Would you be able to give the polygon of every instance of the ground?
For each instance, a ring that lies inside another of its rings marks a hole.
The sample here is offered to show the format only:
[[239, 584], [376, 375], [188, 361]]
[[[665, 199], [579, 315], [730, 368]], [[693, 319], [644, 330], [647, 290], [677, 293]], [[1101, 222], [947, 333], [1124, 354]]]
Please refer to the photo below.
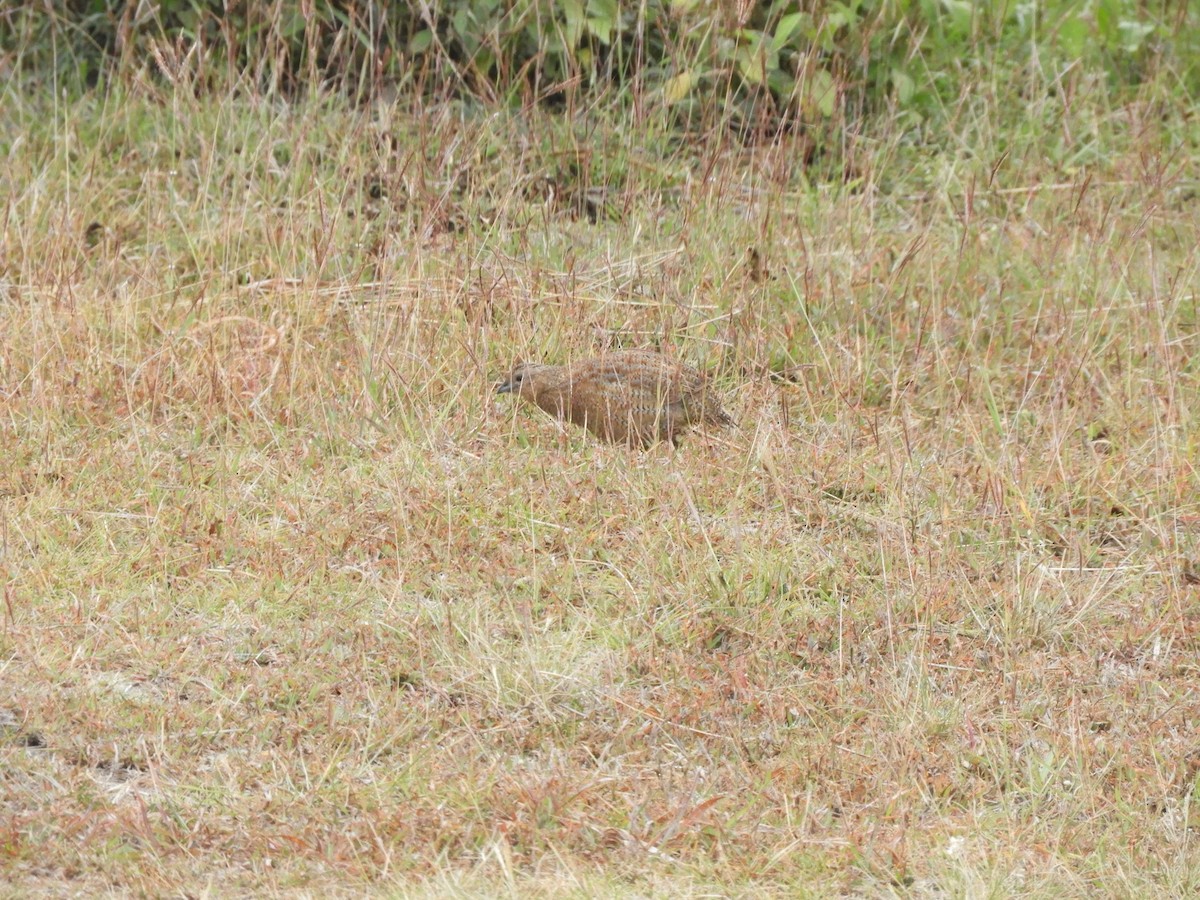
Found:
[[[1155, 99], [1112, 105], [1102, 83], [1083, 80], [1000, 121], [986, 89], [963, 103], [956, 142], [901, 121], [814, 152], [798, 132], [745, 142], [723, 131], [680, 143], [674, 126], [636, 131], [527, 107], [498, 114], [462, 104], [353, 106], [332, 95], [286, 103], [204, 96], [149, 82], [75, 99], [27, 97], [6, 124], [0, 276], [0, 576], [0, 868], [12, 894], [259, 893], [564, 896], [857, 895], [1187, 895], [1200, 887], [1192, 805], [1200, 762], [1197, 633], [1200, 622], [1196, 119]], [[491, 390], [518, 358], [560, 362], [613, 346], [655, 346], [709, 371], [738, 427], [692, 433], [678, 450], [610, 447]]]

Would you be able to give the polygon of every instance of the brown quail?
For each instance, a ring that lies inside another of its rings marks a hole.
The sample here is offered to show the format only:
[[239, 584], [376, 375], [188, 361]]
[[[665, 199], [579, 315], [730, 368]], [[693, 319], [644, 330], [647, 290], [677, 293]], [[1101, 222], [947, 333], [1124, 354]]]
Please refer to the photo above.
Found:
[[711, 393], [705, 374], [651, 350], [621, 350], [585, 359], [563, 366], [522, 363], [496, 389], [497, 393], [514, 393], [556, 417], [584, 427], [604, 440], [647, 447], [661, 440], [677, 445], [680, 436], [691, 425], [729, 425], [734, 423]]

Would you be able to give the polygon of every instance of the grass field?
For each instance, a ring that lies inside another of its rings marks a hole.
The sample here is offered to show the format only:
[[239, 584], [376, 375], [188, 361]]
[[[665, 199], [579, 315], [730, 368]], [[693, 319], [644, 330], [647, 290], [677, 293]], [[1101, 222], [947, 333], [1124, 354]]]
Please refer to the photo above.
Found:
[[[317, 895], [709, 896], [713, 895], [1180, 896], [1200, 891], [1194, 803], [1199, 766], [1200, 474], [1198, 316], [1200, 118], [1162, 89], [1117, 105], [1099, 80], [1076, 76], [1028, 99], [1022, 85], [979, 85], [936, 131], [895, 116], [814, 153], [808, 133], [749, 143], [604, 115], [380, 103], [357, 109], [333, 96], [286, 104], [243, 91], [209, 95], [179, 77], [72, 98], [5, 92], [0, 180], [0, 617], [0, 894]], [[644, 452], [608, 446], [491, 390], [516, 359], [569, 360], [609, 346], [657, 346], [710, 372], [738, 426]]]

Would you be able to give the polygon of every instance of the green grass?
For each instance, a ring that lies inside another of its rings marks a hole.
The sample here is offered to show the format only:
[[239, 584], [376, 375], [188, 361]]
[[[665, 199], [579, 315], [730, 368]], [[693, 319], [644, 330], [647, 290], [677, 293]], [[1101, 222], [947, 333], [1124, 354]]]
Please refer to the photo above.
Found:
[[[1098, 83], [1082, 77], [1034, 102], [1020, 102], [1021, 85], [980, 85], [939, 135], [886, 119], [805, 168], [801, 135], [747, 147], [721, 132], [683, 137], [659, 124], [448, 106], [348, 108], [335, 98], [286, 104], [253, 95], [211, 96], [140, 82], [78, 99], [5, 93], [0, 256], [0, 574], [0, 868], [12, 893], [134, 892], [568, 896], [875, 894], [1176, 896], [1196, 891], [1200, 862], [1193, 840], [1199, 533], [1195, 113], [1157, 88], [1116, 107]], [[490, 390], [516, 358], [568, 359], [611, 345], [657, 345], [710, 370], [739, 426], [643, 453], [602, 445]]]

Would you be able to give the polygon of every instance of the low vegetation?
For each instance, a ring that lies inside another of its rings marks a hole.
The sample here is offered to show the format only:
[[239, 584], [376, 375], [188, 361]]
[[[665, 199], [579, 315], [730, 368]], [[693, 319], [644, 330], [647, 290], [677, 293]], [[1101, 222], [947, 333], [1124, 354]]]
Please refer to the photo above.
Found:
[[[262, 61], [151, 22], [88, 55], [61, 30], [6, 12], [0, 118], [0, 872], [12, 893], [524, 895], [1189, 895], [1200, 889], [1195, 823], [1200, 605], [1197, 121], [1191, 72], [1180, 61], [1195, 22], [1101, 3], [1045, 5], [1068, 39], [1077, 19], [1102, 38], [1107, 9], [1129, 44], [1088, 44], [1105, 55], [1050, 66], [1036, 51], [1005, 57], [1005, 21], [977, 49], [988, 65], [955, 67], [935, 31], [917, 74], [870, 81], [824, 57], [835, 104], [785, 103], [812, 83], [787, 49], [778, 58], [792, 82], [759, 87], [734, 65], [687, 86], [653, 66], [544, 97], [501, 65], [460, 81], [466, 51], [404, 31], [410, 60], [431, 53], [426, 81], [375, 76], [370, 41], [346, 59], [344, 82], [275, 77]], [[609, 445], [492, 393], [519, 358], [563, 362], [613, 347], [656, 347], [707, 371], [737, 425], [645, 451]], [[865, 28], [893, 7], [863, 3], [850, 26]], [[742, 29], [779, 29], [785, 7]]]

